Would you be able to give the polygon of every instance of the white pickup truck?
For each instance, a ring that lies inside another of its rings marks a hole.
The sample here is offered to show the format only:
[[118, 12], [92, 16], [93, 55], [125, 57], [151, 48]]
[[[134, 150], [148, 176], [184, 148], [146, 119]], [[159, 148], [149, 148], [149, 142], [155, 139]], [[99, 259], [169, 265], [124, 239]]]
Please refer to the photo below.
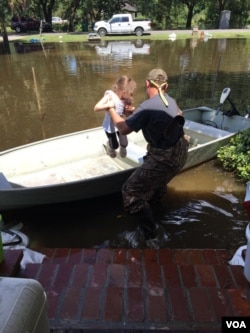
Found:
[[138, 36], [142, 36], [144, 32], [147, 32], [151, 30], [151, 21], [148, 19], [143, 20], [139, 20], [133, 19], [132, 15], [130, 14], [114, 14], [111, 19], [107, 21], [99, 21], [95, 22], [94, 29], [94, 31], [100, 35], [102, 37], [108, 34], [134, 34]]

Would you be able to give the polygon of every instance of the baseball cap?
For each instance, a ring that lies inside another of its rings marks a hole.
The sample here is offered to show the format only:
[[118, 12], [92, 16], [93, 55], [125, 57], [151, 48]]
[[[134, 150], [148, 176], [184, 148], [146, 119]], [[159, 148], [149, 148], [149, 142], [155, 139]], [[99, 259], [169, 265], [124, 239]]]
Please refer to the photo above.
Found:
[[155, 69], [151, 70], [148, 74], [146, 79], [149, 80], [161, 82], [166, 82], [168, 79], [166, 72], [161, 69]]

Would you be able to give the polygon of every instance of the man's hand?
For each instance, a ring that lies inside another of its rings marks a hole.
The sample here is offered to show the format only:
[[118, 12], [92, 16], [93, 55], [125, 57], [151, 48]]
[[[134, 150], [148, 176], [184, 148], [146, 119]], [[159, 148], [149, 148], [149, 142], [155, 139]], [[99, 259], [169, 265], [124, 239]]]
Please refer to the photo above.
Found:
[[131, 105], [125, 105], [124, 107], [124, 111], [123, 113], [125, 116], [126, 117], [130, 116], [135, 110], [135, 107]]

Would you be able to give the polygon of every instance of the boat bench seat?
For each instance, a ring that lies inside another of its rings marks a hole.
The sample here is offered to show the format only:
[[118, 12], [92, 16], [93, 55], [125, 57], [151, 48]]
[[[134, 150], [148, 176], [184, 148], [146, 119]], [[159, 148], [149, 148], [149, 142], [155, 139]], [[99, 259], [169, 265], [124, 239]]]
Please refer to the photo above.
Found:
[[11, 189], [13, 188], [2, 172], [0, 172], [0, 189]]
[[189, 129], [189, 130], [204, 134], [215, 138], [218, 138], [227, 136], [232, 133], [215, 127], [199, 123], [189, 120], [185, 120], [184, 130], [185, 129]]

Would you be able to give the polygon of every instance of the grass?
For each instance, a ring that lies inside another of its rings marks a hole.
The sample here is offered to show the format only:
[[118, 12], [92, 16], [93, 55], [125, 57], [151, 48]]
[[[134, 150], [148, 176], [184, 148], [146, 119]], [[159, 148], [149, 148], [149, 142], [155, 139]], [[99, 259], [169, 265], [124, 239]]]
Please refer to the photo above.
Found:
[[[33, 34], [29, 33], [15, 37], [15, 41], [19, 41], [28, 42], [32, 39], [37, 39], [42, 40], [53, 43], [58, 42], [83, 42], [88, 40], [88, 33], [77, 32], [73, 33], [55, 32], [56, 33], [51, 33]], [[176, 33], [176, 39], [183, 39], [192, 38], [192, 31], [185, 30], [171, 31], [153, 31], [149, 34], [146, 34], [140, 37], [133, 35], [118, 35], [120, 40], [127, 40], [128, 38], [132, 40], [142, 39], [151, 40], [165, 40], [169, 39], [169, 34]], [[234, 30], [211, 30], [212, 38], [250, 38], [250, 29]], [[117, 40], [117, 35], [112, 36], [106, 36], [101, 39], [103, 40]], [[197, 38], [200, 38], [200, 31], [197, 36]], [[13, 37], [9, 39], [11, 41]]]

